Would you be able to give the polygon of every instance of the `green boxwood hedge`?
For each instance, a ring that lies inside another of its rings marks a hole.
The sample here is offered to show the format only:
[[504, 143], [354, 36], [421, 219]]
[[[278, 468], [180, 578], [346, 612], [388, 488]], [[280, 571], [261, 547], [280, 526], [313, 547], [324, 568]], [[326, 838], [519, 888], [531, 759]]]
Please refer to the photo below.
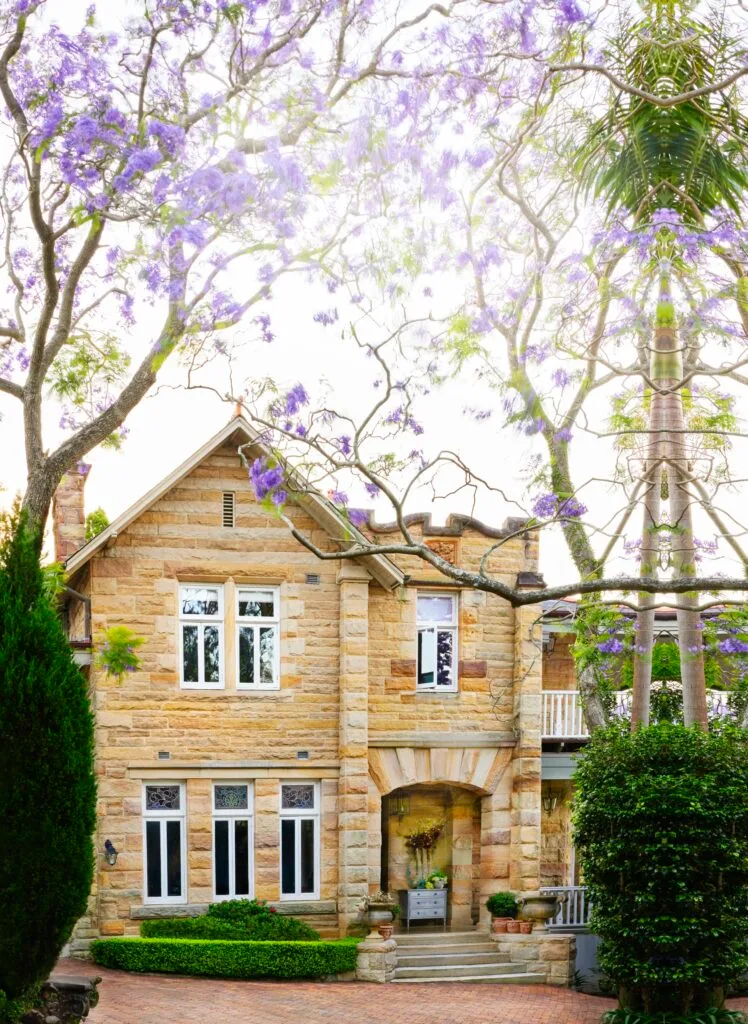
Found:
[[244, 979], [255, 978], [314, 978], [355, 971], [359, 939], [310, 942], [266, 942], [156, 938], [111, 938], [92, 942], [91, 952], [94, 962], [105, 967], [144, 973], [158, 972]]
[[319, 941], [319, 933], [303, 921], [295, 918], [274, 914], [267, 916], [249, 918], [244, 921], [225, 920], [207, 915], [190, 918], [157, 919], [142, 921], [139, 932], [143, 937], [209, 939], [232, 941]]

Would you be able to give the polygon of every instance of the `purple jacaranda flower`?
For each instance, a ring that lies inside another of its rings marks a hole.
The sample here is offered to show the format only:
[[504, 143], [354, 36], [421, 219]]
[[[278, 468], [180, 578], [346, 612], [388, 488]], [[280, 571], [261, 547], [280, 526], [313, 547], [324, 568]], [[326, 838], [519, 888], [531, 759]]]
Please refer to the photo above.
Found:
[[347, 506], [349, 501], [347, 493], [336, 489], [334, 489], [328, 492], [328, 497], [335, 505]]
[[366, 510], [353, 508], [349, 510], [348, 514], [351, 521], [354, 525], [360, 528], [364, 526], [368, 523], [368, 513]]
[[731, 636], [718, 642], [718, 648], [721, 653], [726, 654], [739, 654], [748, 653], [748, 643]]
[[339, 317], [337, 308], [332, 310], [320, 311], [313, 315], [313, 321], [319, 323], [324, 326], [329, 326], [337, 322]]
[[380, 493], [380, 489], [378, 485], [372, 482], [368, 482], [364, 485], [367, 492], [372, 498], [376, 498]]
[[254, 460], [250, 468], [250, 483], [258, 500], [264, 499], [283, 482], [283, 472], [280, 466], [269, 466], [267, 457], [262, 457]]
[[597, 644], [597, 648], [601, 653], [620, 654], [624, 649], [624, 645], [622, 641], [614, 637], [613, 637], [605, 641]]
[[292, 416], [296, 415], [301, 407], [307, 405], [309, 401], [309, 397], [304, 387], [299, 383], [290, 390], [285, 397], [285, 401], [284, 410], [286, 415]]

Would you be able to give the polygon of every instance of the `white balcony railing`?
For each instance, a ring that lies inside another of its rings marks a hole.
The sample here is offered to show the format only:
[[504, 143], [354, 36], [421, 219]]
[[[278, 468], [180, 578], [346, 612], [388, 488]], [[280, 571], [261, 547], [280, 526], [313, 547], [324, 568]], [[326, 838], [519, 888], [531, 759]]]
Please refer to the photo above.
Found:
[[[587, 739], [589, 734], [584, 721], [579, 691], [573, 690], [544, 690], [542, 694], [542, 739]], [[711, 690], [707, 692], [708, 709], [710, 716], [721, 717], [728, 713], [728, 695], [725, 691]], [[624, 715], [629, 714], [631, 698], [631, 690], [622, 690], [615, 693], [617, 712]]]
[[588, 923], [591, 906], [586, 894], [586, 888], [582, 886], [563, 886], [559, 887], [547, 887], [540, 890], [544, 893], [556, 893], [567, 897], [562, 903], [554, 920], [548, 923], [548, 927], [554, 929], [585, 928]]

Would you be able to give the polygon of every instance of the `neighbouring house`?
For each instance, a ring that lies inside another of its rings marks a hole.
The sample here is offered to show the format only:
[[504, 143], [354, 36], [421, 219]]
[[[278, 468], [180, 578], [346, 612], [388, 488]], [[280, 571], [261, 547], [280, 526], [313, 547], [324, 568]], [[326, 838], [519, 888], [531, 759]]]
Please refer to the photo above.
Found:
[[[57, 493], [53, 515], [56, 544], [70, 576], [66, 610], [70, 637], [89, 679], [95, 713], [99, 794], [96, 874], [89, 915], [77, 928], [72, 948], [81, 952], [94, 935], [136, 935], [142, 918], [198, 914], [212, 901], [253, 895], [304, 918], [326, 935], [344, 934], [357, 918], [362, 897], [376, 889], [402, 890], [415, 880], [415, 860], [405, 838], [422, 819], [446, 822], [431, 862], [448, 873], [448, 918], [455, 929], [487, 924], [486, 897], [496, 890], [528, 891], [575, 881], [566, 802], [547, 797], [549, 784], [566, 793], [570, 758], [558, 746], [582, 744], [584, 736], [553, 737], [547, 691], [575, 690], [567, 637], [551, 648], [539, 605], [515, 610], [496, 597], [453, 585], [416, 559], [379, 555], [346, 562], [319, 560], [298, 542], [281, 519], [256, 502], [237, 446], [260, 446], [251, 424], [238, 415], [182, 465], [95, 538], [84, 544], [84, 468], [65, 477]], [[459, 515], [436, 527], [427, 514], [409, 517], [410, 527], [447, 559], [474, 569], [491, 544], [490, 571], [530, 589], [539, 587], [537, 534], [515, 536], [517, 519], [498, 529]], [[325, 496], [310, 493], [286, 510], [296, 526], [322, 549], [335, 552], [352, 528]], [[143, 638], [141, 668], [117, 681], [97, 665], [95, 653], [107, 629], [125, 625]], [[365, 531], [385, 539], [396, 535], [396, 527], [370, 524]], [[104, 856], [107, 841], [119, 852], [113, 864]], [[558, 763], [544, 763], [543, 744]]]

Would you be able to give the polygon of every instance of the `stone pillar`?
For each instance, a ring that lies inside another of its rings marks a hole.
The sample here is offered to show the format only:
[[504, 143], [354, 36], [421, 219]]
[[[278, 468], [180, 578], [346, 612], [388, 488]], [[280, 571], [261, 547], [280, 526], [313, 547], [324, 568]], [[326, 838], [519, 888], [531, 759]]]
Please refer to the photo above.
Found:
[[376, 784], [370, 776], [368, 790], [368, 885], [369, 893], [377, 892], [381, 887], [383, 838], [382, 833], [382, 797]]
[[195, 778], [186, 781], [188, 815], [186, 820], [187, 834], [187, 895], [187, 902], [191, 904], [201, 904], [213, 902], [212, 853], [212, 785], [209, 779]]
[[277, 901], [280, 896], [280, 828], [279, 815], [280, 783], [278, 779], [258, 778], [254, 784], [254, 817], [255, 839], [254, 849], [255, 863], [255, 897], [262, 900]]
[[452, 871], [451, 896], [451, 926], [455, 929], [469, 929], [472, 925], [473, 855], [473, 810], [476, 797], [472, 792], [455, 791], [453, 796], [452, 813]]
[[540, 883], [541, 810], [541, 758], [542, 644], [539, 617], [541, 612], [539, 606], [525, 606], [515, 610], [515, 653], [513, 695], [514, 699], [514, 725], [517, 741], [514, 751], [511, 808], [511, 843], [510, 888], [517, 893], [538, 890]]
[[397, 962], [396, 951], [397, 944], [395, 938], [385, 939], [367, 937], [358, 947], [356, 975], [357, 980], [381, 983], [389, 982], [393, 980]]
[[352, 924], [358, 919], [360, 903], [368, 893], [368, 827], [369, 821], [368, 724], [368, 589], [370, 577], [366, 570], [353, 563], [343, 563], [338, 575], [339, 595], [340, 648], [339, 693], [339, 744], [340, 770], [338, 794], [339, 832], [338, 913], [341, 934], [345, 935]]
[[491, 934], [490, 938], [496, 945], [496, 949], [502, 959], [511, 963], [521, 965], [522, 970], [531, 973], [545, 974], [545, 984], [561, 987], [571, 987], [574, 978], [576, 955], [576, 940], [573, 934], [560, 933], [544, 931], [538, 933], [534, 931], [531, 935], [515, 934]]
[[511, 810], [513, 787], [513, 766], [511, 749], [507, 748], [497, 760], [495, 777], [492, 781], [492, 791], [481, 800], [481, 836], [479, 904], [479, 927], [489, 929], [491, 917], [485, 906], [486, 901], [492, 893], [510, 890]]
[[55, 560], [64, 561], [84, 544], [85, 535], [84, 487], [91, 466], [80, 461], [73, 469], [64, 474], [53, 497], [52, 510]]

